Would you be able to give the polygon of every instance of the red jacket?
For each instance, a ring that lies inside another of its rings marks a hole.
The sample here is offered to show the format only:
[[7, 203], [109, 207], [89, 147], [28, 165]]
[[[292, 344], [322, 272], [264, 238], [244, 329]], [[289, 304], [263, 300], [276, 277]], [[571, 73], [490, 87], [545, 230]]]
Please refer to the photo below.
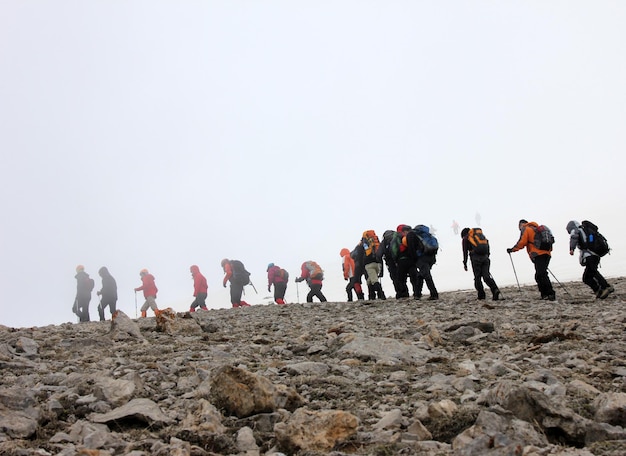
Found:
[[280, 273], [281, 269], [280, 267], [275, 265], [268, 269], [267, 274], [268, 272], [268, 286], [269, 286], [276, 283], [283, 283], [287, 282], [285, 280]]
[[142, 282], [142, 286], [134, 289], [137, 291], [143, 291], [144, 297], [152, 296], [156, 298], [158, 290], [155, 283], [155, 279], [153, 275], [149, 274], [146, 274], [141, 277]]
[[198, 293], [208, 293], [208, 286], [206, 278], [201, 273], [198, 266], [195, 265], [190, 268], [194, 282], [194, 297], [198, 295]]

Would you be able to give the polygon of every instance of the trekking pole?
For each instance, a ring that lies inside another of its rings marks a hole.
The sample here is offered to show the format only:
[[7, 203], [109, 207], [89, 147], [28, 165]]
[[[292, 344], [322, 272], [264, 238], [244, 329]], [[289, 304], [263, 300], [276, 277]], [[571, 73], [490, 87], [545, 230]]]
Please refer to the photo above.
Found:
[[547, 269], [548, 271], [559, 285], [562, 287], [566, 294], [572, 297], [572, 296], [567, 289], [556, 277], [548, 267]]
[[512, 258], [511, 254], [509, 251], [509, 255], [513, 269], [516, 280], [518, 287], [519, 292], [521, 292], [521, 288], [519, 282], [516, 272], [514, 264]]
[[251, 285], [257, 295], [258, 293], [253, 283], [252, 283], [250, 280], [249, 285]]
[[299, 305], [300, 302], [299, 301], [299, 284], [296, 280], [297, 297], [297, 301]]
[[137, 292], [135, 291], [135, 316], [136, 320], [138, 318], [137, 315], [137, 294], [136, 294]]

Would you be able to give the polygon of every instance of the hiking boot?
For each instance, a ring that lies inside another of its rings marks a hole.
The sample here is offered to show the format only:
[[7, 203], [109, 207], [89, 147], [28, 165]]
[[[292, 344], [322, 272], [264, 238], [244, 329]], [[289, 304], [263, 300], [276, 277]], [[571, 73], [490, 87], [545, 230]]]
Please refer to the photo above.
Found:
[[207, 310], [209, 309], [205, 306], [202, 306], [201, 308], [200, 306], [201, 310], [209, 311]]
[[484, 294], [479, 294], [477, 297], [478, 300], [484, 300], [486, 299], [486, 295]]
[[501, 290], [496, 290], [493, 294], [493, 299], [494, 301], [498, 301], [502, 299], [502, 295], [500, 291]]
[[232, 307], [235, 308], [239, 308], [240, 306], [240, 304], [236, 303], [232, 303]]
[[610, 286], [606, 288], [601, 290], [599, 296], [600, 299], [606, 299], [609, 295], [610, 293], [614, 292], [614, 287]]
[[147, 311], [141, 311], [141, 318], [146, 318], [147, 316]]
[[248, 307], [251, 305], [247, 303], [248, 302], [242, 301], [240, 303], [241, 308], [242, 307]]
[[189, 312], [192, 313], [196, 311], [195, 307], [190, 307]]
[[430, 295], [428, 299], [432, 301], [434, 300], [438, 300], [439, 298], [438, 294], [432, 294], [434, 295]]
[[546, 297], [546, 299], [550, 301], [555, 301], [556, 299], [556, 298], [555, 294], [551, 294]]

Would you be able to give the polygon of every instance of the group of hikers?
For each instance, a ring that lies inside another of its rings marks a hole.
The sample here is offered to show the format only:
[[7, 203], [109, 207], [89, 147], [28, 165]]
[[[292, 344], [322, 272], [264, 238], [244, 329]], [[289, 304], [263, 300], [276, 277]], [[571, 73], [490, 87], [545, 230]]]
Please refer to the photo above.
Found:
[[[429, 291], [429, 300], [437, 300], [439, 295], [431, 273], [439, 247], [437, 240], [427, 226], [399, 224], [395, 230], [386, 230], [380, 240], [373, 229], [364, 231], [360, 240], [352, 250], [343, 247], [340, 251], [342, 271], [346, 286], [347, 301], [364, 300], [363, 277], [367, 286], [368, 300], [387, 300], [380, 280], [386, 265], [394, 288], [396, 299], [408, 299], [410, 295], [407, 278], [411, 284], [413, 299], [421, 299], [424, 283]], [[598, 299], [606, 299], [614, 290], [598, 270], [601, 258], [610, 251], [608, 243], [595, 224], [585, 219], [582, 223], [572, 220], [567, 223], [566, 229], [570, 237], [569, 252], [572, 256], [578, 247], [580, 253], [579, 260], [584, 269], [582, 281], [590, 287]], [[517, 223], [521, 234], [514, 246], [507, 249], [508, 255], [525, 248], [535, 268], [535, 280], [542, 300], [555, 301], [556, 295], [548, 274], [554, 237], [549, 227], [522, 219]], [[493, 301], [504, 299], [490, 272], [490, 244], [481, 228], [465, 227], [460, 232], [464, 270], [468, 270], [467, 260], [470, 260], [478, 300], [486, 299], [485, 285], [490, 289]], [[245, 285], [251, 285], [250, 274], [241, 261], [224, 259], [220, 262], [224, 272], [223, 287], [230, 283], [230, 300], [233, 308], [250, 306], [242, 297]], [[95, 283], [85, 271], [85, 267], [79, 264], [76, 268], [77, 292], [73, 309], [81, 322], [89, 320], [89, 304]], [[328, 301], [322, 292], [324, 271], [314, 260], [302, 262], [300, 276], [295, 279], [296, 284], [305, 281], [310, 288], [305, 301], [312, 302], [314, 297], [323, 302]], [[98, 309], [100, 320], [105, 320], [105, 310], [107, 306], [112, 314], [116, 312], [117, 283], [105, 266], [97, 271], [102, 279], [102, 288], [96, 293], [101, 299]], [[274, 287], [274, 303], [283, 306], [290, 273], [270, 262], [267, 267], [268, 293]], [[157, 289], [154, 276], [145, 268], [140, 273], [142, 285], [134, 289], [135, 293], [142, 290], [145, 300], [141, 308], [141, 317], [146, 317], [149, 308], [158, 316], [159, 310], [156, 303]], [[193, 301], [188, 312], [194, 312], [198, 309], [207, 310], [206, 303], [208, 287], [206, 279], [197, 265], [191, 265], [190, 272], [194, 282]]]

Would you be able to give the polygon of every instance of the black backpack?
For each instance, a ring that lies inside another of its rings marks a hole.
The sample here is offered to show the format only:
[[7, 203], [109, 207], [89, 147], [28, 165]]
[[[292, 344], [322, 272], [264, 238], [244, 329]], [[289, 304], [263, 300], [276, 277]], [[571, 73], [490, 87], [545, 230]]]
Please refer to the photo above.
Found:
[[467, 238], [469, 242], [472, 246], [472, 251], [477, 255], [489, 255], [489, 243], [487, 239], [484, 235], [481, 228], [473, 228], [469, 230]]
[[580, 228], [582, 229], [585, 235], [585, 240], [581, 243], [583, 247], [601, 257], [605, 256], [606, 254], [610, 252], [610, 248], [606, 239], [598, 230], [598, 226], [587, 220], [583, 220]]
[[534, 244], [537, 249], [542, 250], [548, 251], [552, 251], [553, 246], [555, 239], [551, 230], [547, 226], [543, 225], [538, 226], [533, 228], [535, 233]]
[[230, 263], [232, 272], [233, 280], [239, 283], [243, 283], [243, 285], [248, 285], [250, 282], [250, 273], [245, 268], [242, 262], [238, 260], [231, 260]]

